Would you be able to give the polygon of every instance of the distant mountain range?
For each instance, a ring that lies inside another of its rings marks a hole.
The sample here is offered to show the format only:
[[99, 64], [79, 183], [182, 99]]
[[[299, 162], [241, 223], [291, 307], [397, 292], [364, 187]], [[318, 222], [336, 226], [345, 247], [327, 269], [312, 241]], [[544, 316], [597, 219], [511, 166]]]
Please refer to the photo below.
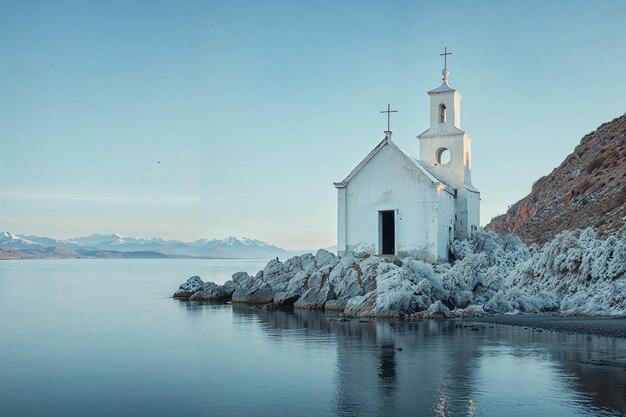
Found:
[[186, 242], [156, 238], [148, 239], [139, 239], [113, 234], [108, 235], [96, 234], [64, 240], [23, 234], [17, 235], [3, 231], [0, 235], [0, 259], [59, 258], [182, 258], [190, 257], [199, 258], [232, 258], [269, 259], [275, 257], [284, 258], [295, 254], [284, 249], [256, 239], [228, 237], [221, 239], [202, 239], [192, 242]]

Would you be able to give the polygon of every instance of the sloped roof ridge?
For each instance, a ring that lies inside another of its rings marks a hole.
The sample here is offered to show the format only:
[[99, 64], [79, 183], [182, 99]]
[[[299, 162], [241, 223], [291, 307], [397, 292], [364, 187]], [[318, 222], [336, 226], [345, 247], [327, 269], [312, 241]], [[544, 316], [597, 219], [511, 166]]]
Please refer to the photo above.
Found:
[[440, 183], [449, 186], [444, 182], [442, 181], [430, 172], [417, 158], [413, 157], [396, 145], [389, 137], [385, 137], [347, 176], [343, 181], [334, 183], [337, 188], [345, 187], [350, 180], [366, 165], [368, 161], [372, 159], [385, 145], [389, 145], [397, 151], [410, 162], [413, 167], [422, 175], [426, 177], [431, 183], [436, 184]]

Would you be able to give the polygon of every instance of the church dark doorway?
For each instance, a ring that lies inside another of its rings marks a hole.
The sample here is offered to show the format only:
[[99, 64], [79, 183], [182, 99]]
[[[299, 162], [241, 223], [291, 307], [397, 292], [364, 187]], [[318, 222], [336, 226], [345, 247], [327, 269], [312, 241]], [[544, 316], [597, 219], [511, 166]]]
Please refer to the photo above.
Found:
[[388, 211], [379, 211], [380, 237], [380, 242], [381, 254], [386, 255], [395, 255], [395, 213], [392, 209]]

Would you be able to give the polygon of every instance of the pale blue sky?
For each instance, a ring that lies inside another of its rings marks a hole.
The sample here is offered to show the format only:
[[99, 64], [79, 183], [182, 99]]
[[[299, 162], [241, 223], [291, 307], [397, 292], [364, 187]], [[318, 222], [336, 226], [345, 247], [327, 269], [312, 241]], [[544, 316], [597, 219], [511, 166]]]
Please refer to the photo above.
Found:
[[626, 111], [626, 30], [626, 1], [474, 1], [470, 2], [400, 1], [144, 1], [0, 1], [0, 230], [65, 238], [95, 232], [181, 239], [246, 235], [289, 248], [329, 246], [335, 243], [336, 192], [331, 182], [341, 180], [382, 138], [386, 120], [379, 112], [389, 103], [399, 111], [392, 120], [395, 141], [406, 151], [418, 155], [417, 135], [428, 127], [428, 91], [440, 84], [442, 62], [438, 55], [445, 45], [454, 53], [449, 59], [450, 85], [463, 93], [462, 125], [473, 137], [473, 182], [481, 190], [483, 224], [529, 192], [531, 184], [561, 162], [583, 135]]

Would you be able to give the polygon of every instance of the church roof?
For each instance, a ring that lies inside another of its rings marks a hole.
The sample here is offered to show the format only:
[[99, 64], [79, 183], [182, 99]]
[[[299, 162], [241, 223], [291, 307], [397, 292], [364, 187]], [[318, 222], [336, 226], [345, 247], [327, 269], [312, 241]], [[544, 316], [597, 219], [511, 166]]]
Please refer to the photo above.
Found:
[[382, 149], [387, 145], [398, 152], [402, 156], [403, 156], [418, 173], [427, 179], [434, 185], [442, 184], [448, 192], [453, 193], [452, 189], [446, 184], [430, 172], [418, 159], [411, 156], [396, 145], [388, 135], [371, 151], [357, 167], [353, 169], [347, 177], [343, 181], [334, 183], [336, 188], [344, 188], [350, 180]]
[[407, 155], [412, 163], [416, 166], [418, 170], [428, 177], [433, 183], [445, 183], [439, 179], [434, 175], [424, 166], [420, 160], [407, 154]]

